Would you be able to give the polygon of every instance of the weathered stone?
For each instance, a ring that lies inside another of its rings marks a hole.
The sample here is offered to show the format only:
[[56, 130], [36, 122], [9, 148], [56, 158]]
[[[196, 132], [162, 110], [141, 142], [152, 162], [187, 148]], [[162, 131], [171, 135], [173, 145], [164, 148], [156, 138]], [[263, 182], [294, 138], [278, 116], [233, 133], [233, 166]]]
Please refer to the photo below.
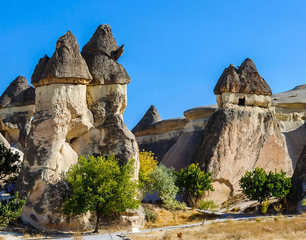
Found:
[[35, 103], [35, 92], [34, 88], [29, 85], [28, 84], [27, 80], [22, 76], [18, 76], [8, 87], [1, 96], [0, 99], [0, 107], [3, 108], [7, 107], [18, 106], [31, 105]]
[[23, 76], [18, 76], [9, 86], [2, 95], [0, 99], [0, 131], [5, 137], [11, 145], [16, 146], [20, 150], [24, 150], [25, 144], [25, 139], [30, 130], [31, 120], [35, 110], [35, 89], [28, 85], [27, 81]]
[[304, 145], [304, 147], [300, 155], [295, 168], [294, 173], [292, 177], [292, 182], [295, 187], [296, 191], [296, 200], [298, 200], [298, 201], [304, 198], [304, 196], [306, 196], [306, 155], [306, 145]]
[[[172, 167], [178, 170], [186, 167], [194, 161], [194, 155], [198, 148], [201, 143], [203, 129], [204, 129], [207, 123], [208, 117], [204, 117], [198, 119], [189, 121], [185, 126], [180, 135], [173, 146], [171, 146], [163, 157], [161, 161], [162, 164], [168, 167]], [[199, 117], [199, 113], [197, 113], [196, 116]], [[204, 115], [207, 116], [207, 114]]]
[[[63, 217], [61, 212], [58, 210], [63, 201], [60, 190], [55, 187], [62, 179], [63, 174], [68, 170], [71, 165], [77, 162], [78, 156], [76, 152], [72, 149], [69, 143], [74, 139], [86, 133], [93, 125], [93, 118], [91, 112], [87, 109], [86, 94], [86, 85], [53, 84], [36, 88], [36, 111], [33, 118], [31, 131], [26, 140], [27, 146], [27, 150], [21, 176], [22, 186], [22, 190], [27, 192], [28, 199], [27, 204], [23, 211], [22, 218], [25, 221], [40, 229], [47, 230], [56, 230], [61, 229], [61, 224], [67, 224], [67, 219]], [[41, 212], [36, 210], [41, 208]]]
[[209, 106], [198, 107], [190, 109], [189, 109], [184, 112], [184, 115], [187, 120], [191, 120], [204, 119], [208, 119], [217, 109], [217, 105], [213, 105]]
[[214, 179], [222, 179], [230, 183], [233, 187], [235, 194], [239, 189], [239, 180], [244, 173], [257, 167], [261, 167], [267, 170], [284, 170], [291, 176], [293, 169], [291, 160], [288, 154], [284, 138], [282, 137], [278, 123], [273, 112], [268, 109], [253, 107], [246, 107], [232, 106], [229, 108], [221, 109], [214, 113], [209, 120], [207, 125], [203, 133], [203, 137], [202, 142], [194, 158], [200, 164], [201, 168], [207, 172], [211, 172]]
[[241, 65], [238, 70], [232, 65], [225, 69], [223, 73], [219, 79], [213, 92], [217, 95], [227, 92], [236, 93], [254, 94], [261, 95], [270, 95], [272, 94], [271, 90], [269, 86], [266, 82], [259, 74], [255, 65], [251, 59], [247, 58]]
[[148, 127], [157, 122], [161, 121], [160, 115], [159, 114], [157, 110], [154, 105], [151, 105], [149, 109], [146, 112], [142, 118], [132, 130], [132, 131], [134, 134], [139, 131], [141, 131], [148, 128]]
[[116, 61], [121, 55], [123, 51], [123, 46], [119, 47], [118, 46], [113, 36], [111, 28], [109, 25], [105, 25], [103, 24], [98, 27], [95, 33], [87, 44], [83, 47], [82, 51], [82, 55], [86, 61], [90, 71], [93, 77], [93, 80], [91, 84], [95, 85], [104, 84], [126, 84], [130, 82], [130, 78], [126, 71], [121, 64], [117, 63]]
[[69, 30], [65, 35], [59, 38], [56, 45], [56, 49], [53, 55], [50, 59], [46, 56], [40, 60], [35, 69], [32, 78], [32, 83], [35, 87], [39, 86], [59, 83], [82, 84], [88, 84], [92, 78], [91, 74], [90, 74], [86, 63], [80, 53], [80, 49], [74, 36]]

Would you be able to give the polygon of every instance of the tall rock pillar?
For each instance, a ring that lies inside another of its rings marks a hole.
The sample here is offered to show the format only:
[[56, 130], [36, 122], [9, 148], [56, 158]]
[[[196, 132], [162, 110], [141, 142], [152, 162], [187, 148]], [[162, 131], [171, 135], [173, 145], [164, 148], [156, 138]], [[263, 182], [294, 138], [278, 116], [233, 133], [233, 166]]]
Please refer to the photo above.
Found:
[[57, 41], [56, 49], [51, 59], [47, 56], [41, 59], [37, 65], [32, 77], [32, 84], [36, 87], [35, 112], [30, 133], [26, 140], [26, 149], [25, 158], [21, 175], [22, 186], [22, 190], [27, 193], [27, 202], [22, 213], [22, 219], [36, 227], [43, 230], [64, 230], [76, 228], [82, 229], [88, 227], [89, 223], [84, 219], [79, 219], [75, 222], [67, 223], [66, 219], [59, 209], [63, 201], [63, 196], [66, 191], [65, 186], [61, 181], [64, 173], [69, 169], [70, 165], [76, 163], [79, 155], [74, 151], [70, 144], [73, 140], [87, 132], [93, 127], [93, 117], [87, 106], [86, 91], [86, 85], [90, 82], [92, 78], [85, 61], [82, 57], [76, 40], [72, 33], [69, 31]]

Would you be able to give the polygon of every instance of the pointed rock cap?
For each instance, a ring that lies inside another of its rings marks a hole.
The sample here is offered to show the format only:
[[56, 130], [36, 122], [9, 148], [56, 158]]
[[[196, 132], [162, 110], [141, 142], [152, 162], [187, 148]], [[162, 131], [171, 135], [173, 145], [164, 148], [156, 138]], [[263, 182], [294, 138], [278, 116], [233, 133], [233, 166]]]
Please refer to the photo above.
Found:
[[90, 72], [93, 77], [91, 84], [95, 85], [108, 84], [126, 84], [130, 82], [130, 78], [123, 66], [116, 62], [123, 52], [124, 44], [119, 48], [113, 36], [112, 31], [110, 26], [103, 24], [98, 27], [96, 31], [87, 44], [83, 47], [82, 51], [82, 55], [86, 61]]
[[141, 131], [147, 128], [153, 124], [157, 122], [161, 121], [160, 115], [159, 114], [157, 110], [154, 105], [151, 105], [149, 109], [146, 112], [142, 118], [133, 129], [132, 131], [133, 133]]
[[35, 104], [35, 89], [29, 85], [25, 77], [22, 76], [18, 76], [15, 80], [12, 81], [8, 87], [1, 96], [0, 99], [0, 107], [3, 108], [13, 106], [21, 106]]
[[241, 65], [238, 69], [231, 65], [225, 69], [218, 81], [215, 87], [214, 92], [216, 94], [220, 94], [225, 92], [240, 93], [250, 94], [265, 95], [272, 95], [272, 91], [266, 81], [260, 76], [254, 63], [251, 59], [247, 58]]
[[59, 38], [56, 45], [56, 49], [52, 57], [50, 58], [46, 55], [40, 59], [36, 67], [32, 76], [32, 83], [35, 87], [38, 86], [59, 83], [82, 84], [88, 84], [92, 78], [85, 61], [81, 55], [79, 47], [75, 37], [69, 30], [65, 35]]

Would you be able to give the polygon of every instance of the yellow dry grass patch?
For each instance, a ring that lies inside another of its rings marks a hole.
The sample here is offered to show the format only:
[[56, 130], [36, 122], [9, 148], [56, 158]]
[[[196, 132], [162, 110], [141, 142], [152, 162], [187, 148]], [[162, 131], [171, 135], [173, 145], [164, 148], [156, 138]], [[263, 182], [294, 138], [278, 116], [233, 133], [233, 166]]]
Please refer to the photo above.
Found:
[[193, 228], [172, 230], [164, 232], [155, 232], [144, 234], [130, 235], [131, 240], [175, 240], [179, 239], [188, 240], [197, 240], [201, 239], [206, 240], [260, 240], [301, 240], [306, 239], [306, 215], [292, 218], [284, 217], [268, 218], [261, 221], [228, 221], [221, 223], [214, 223]]
[[155, 207], [151, 209], [157, 214], [157, 218], [155, 222], [154, 223], [150, 222], [147, 222], [145, 227], [147, 228], [151, 228], [167, 226], [178, 225], [197, 222], [201, 222], [203, 219], [202, 214], [199, 213], [195, 210], [182, 210], [170, 211], [163, 208]]

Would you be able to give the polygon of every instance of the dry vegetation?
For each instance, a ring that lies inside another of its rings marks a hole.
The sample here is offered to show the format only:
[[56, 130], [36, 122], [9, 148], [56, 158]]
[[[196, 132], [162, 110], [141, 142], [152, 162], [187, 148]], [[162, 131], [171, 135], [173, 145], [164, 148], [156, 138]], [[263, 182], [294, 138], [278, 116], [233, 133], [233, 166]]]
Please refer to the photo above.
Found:
[[157, 217], [156, 221], [154, 222], [146, 222], [145, 228], [153, 228], [160, 227], [177, 225], [194, 223], [203, 221], [203, 215], [198, 212], [199, 211], [193, 210], [182, 210], [170, 211], [164, 208], [153, 206], [155, 205], [145, 204], [145, 206], [152, 210], [156, 213]]
[[132, 235], [129, 237], [133, 240], [197, 240], [201, 239], [214, 240], [283, 240], [291, 239], [289, 240], [301, 240], [306, 239], [306, 215], [290, 218], [281, 216], [267, 219], [258, 219], [251, 221], [233, 221], [229, 220], [222, 223], [215, 223], [192, 228], [172, 230], [164, 232], [156, 232]]

